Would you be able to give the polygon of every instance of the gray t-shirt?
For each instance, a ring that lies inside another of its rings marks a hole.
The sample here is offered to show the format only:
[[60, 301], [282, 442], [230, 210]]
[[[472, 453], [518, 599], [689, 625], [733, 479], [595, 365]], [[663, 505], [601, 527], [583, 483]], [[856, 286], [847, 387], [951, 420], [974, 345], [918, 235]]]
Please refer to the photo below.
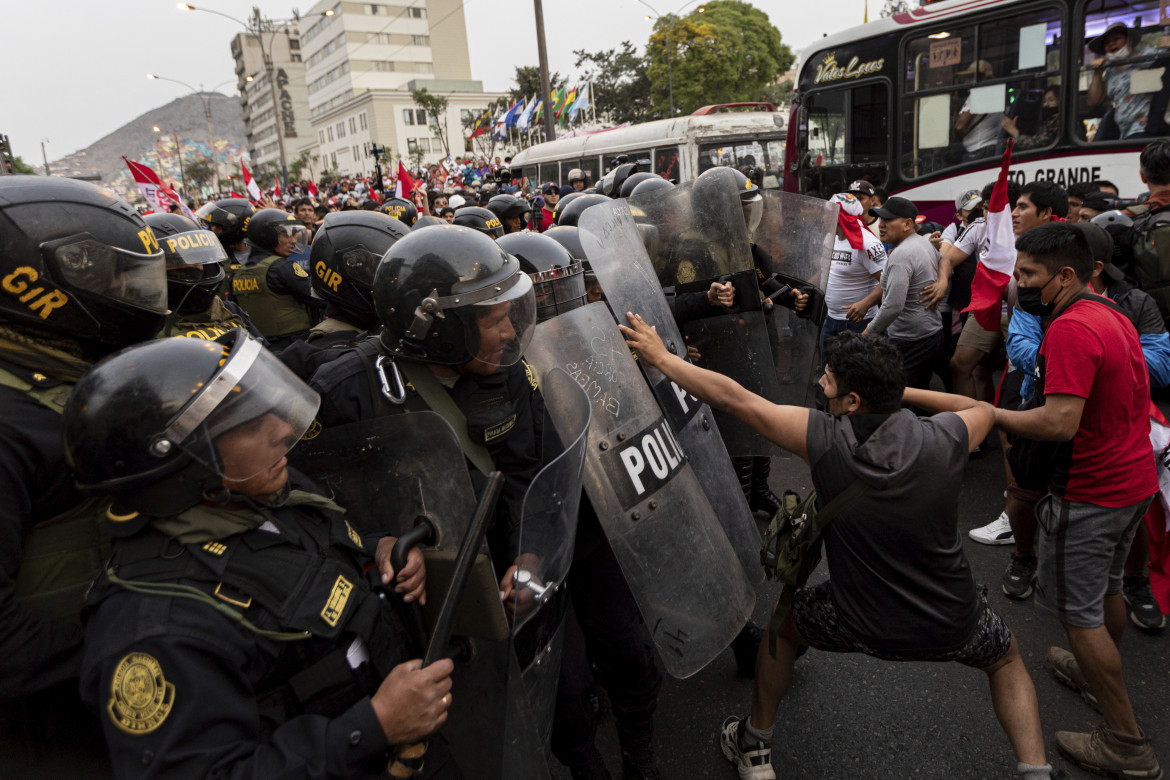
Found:
[[937, 278], [939, 255], [926, 237], [914, 233], [905, 239], [890, 252], [886, 266], [881, 276], [882, 300], [878, 313], [869, 327], [871, 332], [884, 333], [889, 337], [909, 341], [922, 339], [937, 333], [942, 327], [941, 318], [933, 311], [927, 310], [917, 293]]

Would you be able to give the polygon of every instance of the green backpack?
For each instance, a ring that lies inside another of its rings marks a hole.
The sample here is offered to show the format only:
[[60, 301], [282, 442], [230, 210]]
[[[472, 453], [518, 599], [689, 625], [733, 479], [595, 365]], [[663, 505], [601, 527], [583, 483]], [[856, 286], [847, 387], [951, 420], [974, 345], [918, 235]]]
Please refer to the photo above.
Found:
[[1170, 209], [1162, 208], [1147, 212], [1134, 220], [1130, 236], [1133, 262], [1132, 269], [1139, 288], [1149, 294], [1157, 303], [1163, 318], [1170, 318]]
[[868, 487], [859, 477], [820, 510], [816, 508], [816, 492], [812, 490], [802, 502], [793, 491], [785, 491], [781, 509], [776, 512], [764, 535], [761, 553], [761, 562], [769, 579], [783, 583], [784, 588], [771, 617], [768, 629], [769, 651], [775, 657], [777, 636], [784, 621], [790, 611], [795, 592], [806, 584], [822, 558], [823, 532], [829, 523], [856, 502], [867, 491]]

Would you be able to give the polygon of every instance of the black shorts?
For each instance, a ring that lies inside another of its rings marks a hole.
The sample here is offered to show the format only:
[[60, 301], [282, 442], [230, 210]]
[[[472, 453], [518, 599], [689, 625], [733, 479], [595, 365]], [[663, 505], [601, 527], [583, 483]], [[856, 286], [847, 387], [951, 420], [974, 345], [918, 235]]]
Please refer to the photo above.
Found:
[[1001, 659], [1010, 649], [1012, 635], [1007, 625], [985, 600], [981, 598], [981, 610], [975, 630], [962, 647], [952, 651], [922, 653], [911, 651], [892, 652], [875, 650], [857, 639], [853, 632], [841, 623], [832, 596], [832, 582], [826, 581], [814, 587], [801, 589], [793, 598], [792, 615], [796, 628], [810, 647], [828, 652], [861, 653], [889, 661], [901, 661], [956, 662], [979, 669], [989, 667]]

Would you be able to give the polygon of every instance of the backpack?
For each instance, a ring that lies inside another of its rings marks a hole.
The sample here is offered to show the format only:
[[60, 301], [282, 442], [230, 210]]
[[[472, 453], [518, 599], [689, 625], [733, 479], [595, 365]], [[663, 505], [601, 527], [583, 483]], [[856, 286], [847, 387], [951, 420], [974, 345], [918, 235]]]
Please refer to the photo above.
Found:
[[1132, 254], [1132, 272], [1139, 288], [1149, 294], [1156, 301], [1163, 318], [1170, 318], [1170, 206], [1149, 211], [1135, 219], [1130, 231], [1129, 243]]
[[768, 578], [783, 583], [784, 587], [768, 626], [769, 651], [774, 657], [780, 628], [791, 609], [793, 596], [798, 589], [803, 587], [821, 560], [824, 530], [830, 522], [854, 504], [869, 488], [861, 479], [857, 478], [821, 510], [816, 507], [817, 494], [812, 490], [802, 502], [793, 491], [785, 491], [781, 508], [775, 514], [764, 535], [761, 551], [761, 562]]

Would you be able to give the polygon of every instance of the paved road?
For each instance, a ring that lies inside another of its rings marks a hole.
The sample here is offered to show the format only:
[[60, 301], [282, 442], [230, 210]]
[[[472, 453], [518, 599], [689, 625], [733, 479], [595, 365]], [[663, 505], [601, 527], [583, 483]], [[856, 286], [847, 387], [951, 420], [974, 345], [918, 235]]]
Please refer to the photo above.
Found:
[[[1014, 778], [1015, 759], [992, 710], [984, 674], [956, 664], [889, 663], [857, 655], [838, 655], [811, 651], [798, 662], [794, 683], [778, 714], [772, 759], [779, 778]], [[656, 719], [655, 749], [666, 778], [735, 778], [735, 773], [717, 748], [717, 732], [726, 715], [748, 711], [752, 682], [736, 677], [734, 661], [728, 650], [705, 669], [687, 680], [665, 680]], [[1049, 644], [1068, 645], [1058, 623], [1035, 608], [1031, 600], [1015, 603], [1002, 594], [998, 584], [1012, 548], [983, 546], [966, 539], [966, 551], [978, 581], [987, 585], [991, 602], [1014, 630], [1037, 689], [1050, 761], [1059, 762], [1053, 735], [1058, 730], [1092, 730], [1100, 716], [1045, 671], [1042, 659]], [[1154, 740], [1164, 766], [1170, 766], [1170, 636], [1145, 635], [1130, 625], [1122, 646], [1129, 690], [1140, 723]], [[1004, 474], [998, 449], [970, 460], [960, 499], [960, 526], [963, 531], [988, 523], [1003, 509]], [[811, 488], [807, 466], [797, 459], [775, 459], [772, 475], [773, 490], [794, 489], [803, 494]], [[598, 742], [616, 779], [620, 774], [620, 758], [612, 718], [605, 719]], [[755, 621], [762, 626], [780, 589], [769, 583], [761, 586]], [[1069, 766], [1070, 778], [1095, 777]], [[823, 564], [814, 579], [826, 577]], [[569, 778], [561, 768], [556, 777]]]

